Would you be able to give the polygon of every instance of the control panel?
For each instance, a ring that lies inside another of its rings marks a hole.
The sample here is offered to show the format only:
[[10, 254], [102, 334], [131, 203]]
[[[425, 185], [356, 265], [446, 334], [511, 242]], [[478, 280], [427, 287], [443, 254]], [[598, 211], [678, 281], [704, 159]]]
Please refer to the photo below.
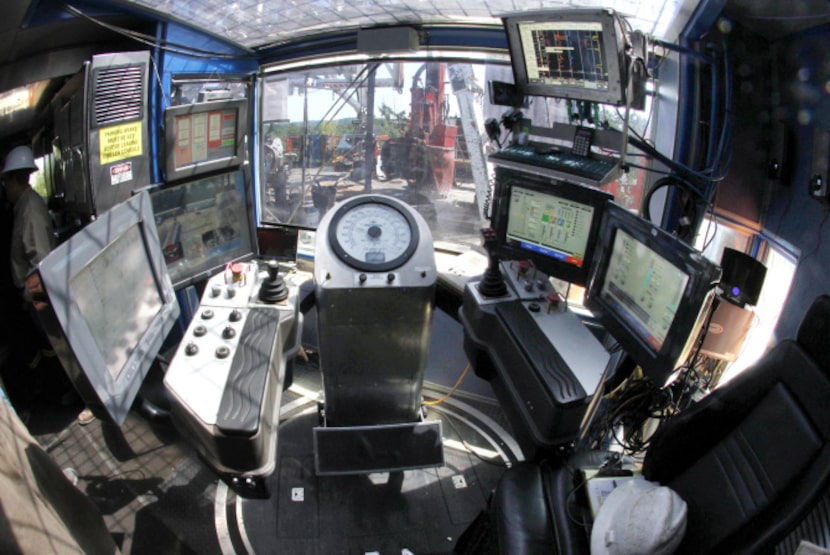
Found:
[[269, 262], [263, 269], [258, 262], [235, 262], [207, 281], [201, 301], [168, 369], [163, 382], [173, 397], [173, 420], [192, 440], [199, 451], [217, 470], [231, 477], [230, 484], [234, 485], [244, 476], [243, 481], [270, 473], [275, 463], [276, 433], [281, 395], [287, 379], [286, 368], [299, 350], [301, 329], [298, 294], [300, 284], [311, 276], [295, 272], [282, 271], [276, 262]]
[[604, 374], [611, 358], [603, 346], [577, 315], [568, 308], [566, 300], [553, 286], [548, 276], [526, 261], [511, 260], [499, 263], [499, 273], [505, 284], [505, 293], [489, 296], [490, 287], [481, 288], [479, 282], [469, 282], [465, 289], [463, 304], [459, 316], [464, 329], [464, 349], [477, 374], [489, 380], [517, 433], [517, 438], [526, 456], [533, 456], [534, 451], [554, 449], [577, 439], [589, 402], [601, 387]]

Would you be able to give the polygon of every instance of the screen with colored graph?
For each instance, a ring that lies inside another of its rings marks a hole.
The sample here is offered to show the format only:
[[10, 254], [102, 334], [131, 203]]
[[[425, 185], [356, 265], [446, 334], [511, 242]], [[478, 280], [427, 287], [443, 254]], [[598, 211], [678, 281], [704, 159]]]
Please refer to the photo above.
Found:
[[521, 94], [556, 97], [618, 105], [625, 103], [624, 54], [621, 26], [615, 14], [608, 10], [574, 9], [518, 13], [504, 18], [516, 86]]
[[553, 277], [583, 285], [587, 279], [599, 224], [606, 203], [611, 199], [611, 195], [599, 189], [509, 169], [497, 168], [497, 207], [494, 216], [494, 225], [503, 246], [505, 256], [520, 260], [529, 260], [541, 271]]

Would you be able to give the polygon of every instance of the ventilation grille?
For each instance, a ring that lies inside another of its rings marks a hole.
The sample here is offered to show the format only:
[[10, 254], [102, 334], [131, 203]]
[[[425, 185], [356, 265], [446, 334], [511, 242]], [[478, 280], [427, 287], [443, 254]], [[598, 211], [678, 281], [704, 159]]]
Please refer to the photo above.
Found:
[[144, 103], [144, 64], [127, 66], [102, 68], [95, 70], [94, 77], [92, 108], [93, 113], [92, 126], [97, 128], [119, 122], [124, 122], [141, 119], [143, 115]]

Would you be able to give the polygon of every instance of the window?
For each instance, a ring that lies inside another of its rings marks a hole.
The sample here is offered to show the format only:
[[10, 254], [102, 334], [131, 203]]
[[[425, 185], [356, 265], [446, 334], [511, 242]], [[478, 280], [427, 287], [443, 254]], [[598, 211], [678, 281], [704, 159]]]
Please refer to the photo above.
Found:
[[[261, 81], [261, 122], [258, 158], [258, 224], [289, 225], [313, 230], [335, 202], [366, 191], [391, 195], [410, 203], [427, 220], [437, 247], [458, 252], [476, 250], [482, 253], [480, 229], [485, 227], [493, 170], [485, 157], [499, 146], [488, 140], [483, 123], [489, 118], [500, 119], [509, 108], [490, 104], [486, 84], [492, 80], [512, 82], [512, 69], [508, 64], [429, 61], [405, 61], [316, 67], [302, 70], [267, 74]], [[557, 122], [572, 122], [573, 104], [561, 99], [532, 98], [523, 112], [538, 127], [551, 127]], [[637, 168], [607, 186], [622, 205], [637, 210], [645, 178]], [[621, 129], [620, 114], [613, 108], [598, 107], [589, 116]], [[632, 111], [631, 128], [642, 134], [647, 127], [648, 113]], [[513, 137], [501, 126], [500, 144], [506, 145]]]
[[695, 244], [709, 259], [719, 263], [721, 259], [724, 248], [728, 247], [743, 252], [749, 252], [753, 245], [757, 243], [757, 251], [762, 254], [758, 258], [767, 268], [763, 286], [756, 306], [746, 308], [752, 312], [751, 324], [736, 359], [718, 370], [722, 373], [715, 383], [722, 384], [738, 375], [755, 362], [764, 354], [774, 339], [773, 334], [791, 284], [797, 264], [798, 255], [793, 248], [767, 235], [758, 235], [746, 228], [719, 218], [707, 216], [704, 220]]
[[754, 322], [738, 358], [725, 373], [721, 383], [728, 381], [756, 362], [775, 341], [774, 330], [788, 295], [797, 266], [797, 256], [793, 248], [769, 239], [763, 240], [762, 249], [765, 253], [761, 260], [768, 269], [757, 305], [754, 309]]
[[397, 62], [325, 67], [265, 77], [262, 89], [262, 121], [259, 160], [259, 218], [261, 224], [281, 224], [313, 229], [335, 202], [363, 192], [387, 194], [411, 204], [429, 223], [435, 241], [449, 243], [463, 250], [479, 245], [490, 172], [484, 159], [483, 111], [485, 65], [432, 62]]

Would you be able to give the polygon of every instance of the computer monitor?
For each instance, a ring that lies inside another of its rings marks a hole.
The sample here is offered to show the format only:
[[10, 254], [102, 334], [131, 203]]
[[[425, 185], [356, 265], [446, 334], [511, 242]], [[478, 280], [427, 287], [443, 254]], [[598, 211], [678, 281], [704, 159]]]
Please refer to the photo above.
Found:
[[37, 303], [39, 314], [55, 351], [78, 393], [95, 414], [122, 424], [151, 365], [180, 312], [171, 281], [167, 273], [155, 224], [149, 195], [145, 191], [112, 208], [53, 250], [39, 265], [37, 270], [44, 290], [46, 304]]
[[609, 203], [600, 230], [595, 264], [588, 287], [585, 304], [652, 381], [661, 386], [670, 381], [675, 371], [683, 365], [697, 344], [721, 275], [721, 269], [687, 244], [620, 206]]
[[168, 182], [189, 178], [211, 172], [240, 166], [246, 160], [245, 145], [248, 132], [247, 99], [233, 99], [172, 106], [166, 109], [164, 115], [165, 128], [166, 178]]
[[547, 96], [617, 105], [625, 105], [625, 54], [621, 29], [622, 23], [613, 11], [589, 9], [567, 9], [516, 13], [503, 17], [514, 74], [514, 79], [520, 93], [526, 95]]
[[497, 200], [493, 221], [501, 246], [500, 255], [507, 258], [532, 261], [537, 269], [553, 277], [581, 285], [587, 283], [600, 223], [605, 206], [614, 197], [599, 189], [503, 168], [498, 168], [496, 190]]
[[250, 259], [256, 252], [251, 205], [246, 194], [246, 178], [244, 169], [199, 177], [159, 189], [150, 194], [164, 257], [172, 281], [176, 290], [209, 277], [231, 262]]

